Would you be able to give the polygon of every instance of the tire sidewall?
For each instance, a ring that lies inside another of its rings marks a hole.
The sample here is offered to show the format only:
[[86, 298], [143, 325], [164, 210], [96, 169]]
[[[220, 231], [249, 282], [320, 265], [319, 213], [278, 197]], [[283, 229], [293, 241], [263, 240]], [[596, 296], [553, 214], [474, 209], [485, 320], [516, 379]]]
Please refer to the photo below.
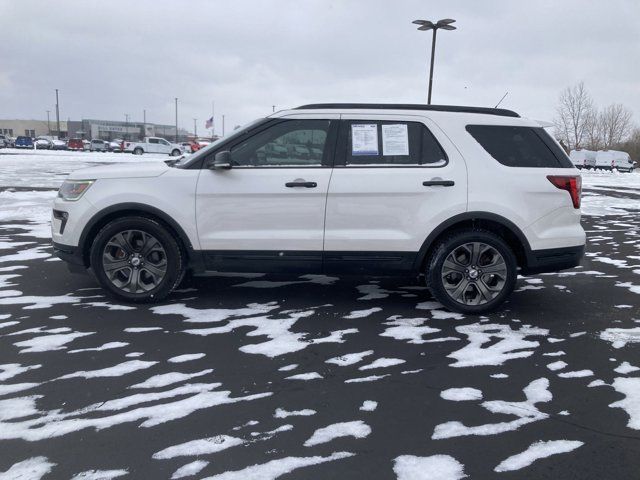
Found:
[[[157, 301], [167, 296], [177, 285], [184, 273], [183, 255], [178, 242], [172, 234], [162, 225], [154, 219], [143, 217], [127, 217], [122, 219], [114, 220], [101, 229], [95, 238], [91, 247], [90, 256], [91, 267], [99, 283], [113, 296], [126, 302], [140, 303]], [[165, 276], [158, 286], [148, 292], [137, 294], [124, 291], [113, 285], [104, 271], [102, 264], [102, 254], [107, 243], [115, 234], [125, 230], [139, 230], [151, 234], [160, 242], [165, 251], [167, 258], [167, 270]]]
[[[444, 239], [435, 249], [427, 266], [426, 276], [429, 289], [439, 302], [452, 311], [468, 314], [479, 314], [491, 311], [501, 305], [514, 289], [517, 278], [517, 262], [513, 251], [502, 238], [490, 232], [481, 230], [459, 231]], [[441, 273], [444, 261], [452, 251], [462, 245], [471, 242], [481, 242], [489, 245], [496, 249], [503, 257], [507, 268], [507, 276], [503, 290], [491, 301], [481, 305], [465, 305], [453, 300], [446, 291], [442, 282]]]

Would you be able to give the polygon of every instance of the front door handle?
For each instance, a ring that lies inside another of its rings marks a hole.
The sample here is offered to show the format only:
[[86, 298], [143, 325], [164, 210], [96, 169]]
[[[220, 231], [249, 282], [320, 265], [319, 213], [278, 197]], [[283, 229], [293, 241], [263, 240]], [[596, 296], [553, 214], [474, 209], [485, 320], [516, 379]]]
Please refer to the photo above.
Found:
[[297, 181], [293, 181], [295, 182], [289, 182], [285, 183], [285, 186], [289, 188], [301, 187], [308, 188], [313, 188], [317, 187], [317, 183], [315, 182]]
[[422, 182], [423, 186], [439, 186], [450, 187], [455, 185], [455, 182], [451, 180], [429, 180], [431, 181], [426, 181]]

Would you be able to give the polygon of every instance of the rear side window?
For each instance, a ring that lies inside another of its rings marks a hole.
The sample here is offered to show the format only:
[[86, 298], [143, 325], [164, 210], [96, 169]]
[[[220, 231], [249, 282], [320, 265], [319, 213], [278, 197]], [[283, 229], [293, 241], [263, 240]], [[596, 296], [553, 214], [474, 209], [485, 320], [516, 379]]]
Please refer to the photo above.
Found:
[[423, 123], [415, 122], [379, 121], [355, 120], [344, 123], [346, 142], [345, 162], [347, 166], [441, 166], [447, 163], [446, 154], [435, 138]]
[[514, 167], [555, 168], [572, 168], [573, 164], [564, 152], [549, 136], [543, 128], [512, 126], [486, 125], [469, 125], [465, 128], [474, 138], [492, 157], [505, 166]]

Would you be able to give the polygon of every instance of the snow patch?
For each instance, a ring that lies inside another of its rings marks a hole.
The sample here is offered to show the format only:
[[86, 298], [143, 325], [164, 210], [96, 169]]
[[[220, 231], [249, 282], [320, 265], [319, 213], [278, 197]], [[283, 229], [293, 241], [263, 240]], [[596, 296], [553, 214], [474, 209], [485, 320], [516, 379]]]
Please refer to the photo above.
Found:
[[371, 428], [361, 420], [336, 423], [316, 430], [313, 434], [304, 444], [304, 446], [309, 447], [321, 444], [327, 443], [337, 438], [351, 436], [357, 439], [366, 438], [371, 432]]

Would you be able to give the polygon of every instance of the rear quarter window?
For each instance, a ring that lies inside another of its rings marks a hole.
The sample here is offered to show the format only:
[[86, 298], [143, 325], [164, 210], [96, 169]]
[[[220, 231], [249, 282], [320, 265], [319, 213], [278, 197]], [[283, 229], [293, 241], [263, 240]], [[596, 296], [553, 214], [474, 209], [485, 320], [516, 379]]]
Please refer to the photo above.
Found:
[[465, 128], [475, 140], [495, 159], [503, 165], [511, 167], [548, 168], [573, 168], [573, 164], [566, 154], [553, 140], [543, 128], [516, 126], [488, 125], [469, 125]]

